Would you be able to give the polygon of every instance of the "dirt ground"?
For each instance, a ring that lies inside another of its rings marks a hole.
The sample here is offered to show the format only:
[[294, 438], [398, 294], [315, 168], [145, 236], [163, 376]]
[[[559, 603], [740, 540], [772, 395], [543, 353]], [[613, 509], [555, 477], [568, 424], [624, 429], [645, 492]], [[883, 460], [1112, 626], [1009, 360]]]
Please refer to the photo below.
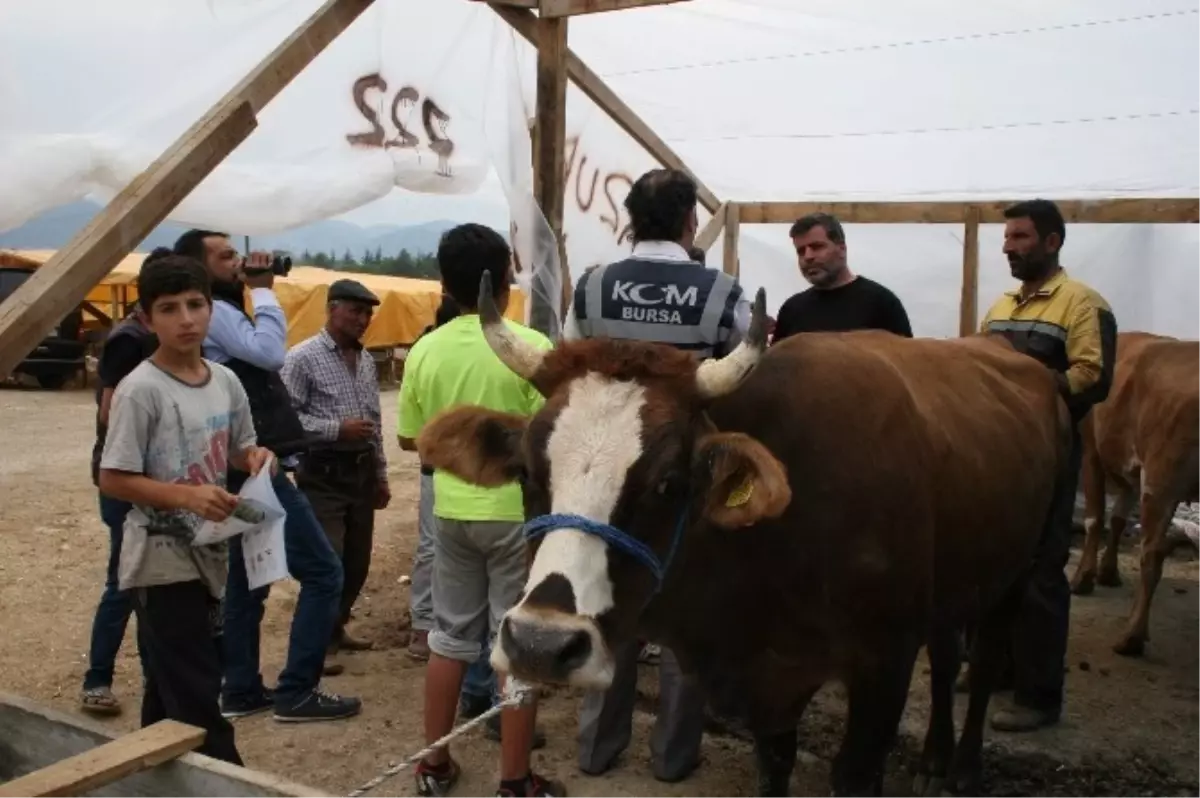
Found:
[[[1171, 559], [1155, 602], [1147, 657], [1136, 660], [1120, 658], [1109, 650], [1125, 619], [1137, 575], [1135, 561], [1128, 552], [1121, 557], [1125, 585], [1074, 601], [1066, 710], [1061, 726], [1019, 738], [987, 731], [986, 788], [995, 795], [1196, 795], [1198, 791], [1198, 659], [1197, 564], [1189, 553]], [[0, 607], [6, 620], [0, 647], [0, 690], [24, 695], [64, 711], [77, 711], [78, 690], [86, 667], [90, 625], [103, 582], [108, 543], [87, 471], [93, 436], [93, 407], [90, 391], [0, 390]], [[391, 507], [379, 515], [371, 575], [356, 611], [355, 631], [375, 640], [375, 651], [345, 655], [346, 674], [326, 680], [327, 689], [364, 698], [364, 714], [343, 723], [283, 726], [262, 715], [237, 722], [238, 744], [248, 765], [342, 795], [421, 747], [422, 667], [406, 658], [408, 589], [398, 580], [409, 572], [416, 537], [417, 463], [394, 447], [395, 392], [384, 395], [393, 497]], [[647, 747], [656, 681], [652, 668], [643, 667], [644, 710], [635, 716], [635, 739], [619, 768], [600, 778], [583, 777], [574, 765], [578, 696], [560, 690], [543, 701], [540, 721], [550, 740], [536, 756], [536, 768], [565, 781], [573, 795], [748, 795], [755, 789], [752, 751], [746, 742], [729, 735], [705, 735], [701, 769], [680, 785], [659, 784], [650, 777]], [[836, 688], [826, 688], [809, 711], [801, 727], [801, 755], [792, 786], [793, 794], [828, 794], [828, 762], [840, 740], [843, 712]], [[908, 794], [907, 768], [923, 736], [927, 707], [924, 660], [920, 661], [887, 787], [894, 794]], [[494, 790], [498, 748], [475, 731], [453, 750], [465, 768], [458, 795], [487, 794]], [[263, 630], [264, 671], [270, 684], [280, 667], [296, 593], [294, 582], [273, 589]], [[131, 628], [118, 662], [115, 690], [126, 703], [126, 714], [108, 722], [116, 732], [135, 728], [140, 684]], [[373, 794], [415, 794], [406, 772], [376, 789]]]

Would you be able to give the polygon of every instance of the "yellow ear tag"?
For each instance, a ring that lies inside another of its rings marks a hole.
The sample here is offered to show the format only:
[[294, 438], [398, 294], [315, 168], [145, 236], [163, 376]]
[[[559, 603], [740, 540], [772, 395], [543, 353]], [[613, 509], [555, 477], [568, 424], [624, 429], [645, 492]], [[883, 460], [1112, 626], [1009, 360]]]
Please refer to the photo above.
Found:
[[745, 505], [750, 499], [753, 493], [754, 487], [753, 478], [747, 477], [745, 481], [737, 488], [732, 491], [726, 501], [725, 506], [729, 508], [739, 507]]

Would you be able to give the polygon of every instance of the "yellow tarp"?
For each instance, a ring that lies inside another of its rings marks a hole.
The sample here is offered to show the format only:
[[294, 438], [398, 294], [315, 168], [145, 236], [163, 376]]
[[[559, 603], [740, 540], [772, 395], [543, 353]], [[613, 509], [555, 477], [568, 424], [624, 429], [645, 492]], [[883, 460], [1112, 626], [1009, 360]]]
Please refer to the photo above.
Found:
[[[317, 333], [325, 324], [327, 287], [338, 279], [347, 278], [359, 281], [382, 300], [364, 338], [364, 345], [374, 348], [410, 344], [433, 319], [442, 294], [438, 281], [329, 270], [310, 266], [295, 266], [286, 278], [275, 278], [275, 289], [288, 320], [288, 345], [292, 346]], [[87, 300], [106, 314], [112, 314], [113, 308], [136, 299], [136, 279], [145, 253], [130, 253], [88, 295]], [[0, 264], [40, 266], [54, 254], [53, 250], [0, 251]], [[523, 321], [525, 299], [521, 292], [514, 288], [505, 316], [515, 320]]]

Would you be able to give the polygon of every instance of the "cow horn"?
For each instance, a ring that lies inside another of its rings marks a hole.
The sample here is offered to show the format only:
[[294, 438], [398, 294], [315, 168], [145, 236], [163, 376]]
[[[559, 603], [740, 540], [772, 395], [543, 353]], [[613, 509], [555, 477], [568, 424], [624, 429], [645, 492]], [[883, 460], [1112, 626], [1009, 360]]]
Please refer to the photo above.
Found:
[[745, 337], [735, 349], [724, 358], [705, 361], [699, 367], [696, 373], [696, 385], [701, 398], [712, 399], [731, 393], [756, 366], [766, 348], [768, 324], [765, 303], [765, 291], [761, 287], [756, 294], [749, 327]]
[[486, 269], [482, 274], [477, 305], [484, 337], [498, 358], [512, 371], [526, 380], [530, 380], [539, 369], [546, 352], [517, 337], [504, 322], [493, 296], [491, 274]]

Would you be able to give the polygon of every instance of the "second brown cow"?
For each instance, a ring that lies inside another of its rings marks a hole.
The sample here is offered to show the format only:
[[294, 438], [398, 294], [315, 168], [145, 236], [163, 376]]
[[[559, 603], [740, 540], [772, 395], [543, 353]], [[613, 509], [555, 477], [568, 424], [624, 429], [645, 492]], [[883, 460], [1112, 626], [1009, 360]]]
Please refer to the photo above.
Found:
[[[1200, 343], [1140, 332], [1119, 334], [1113, 384], [1108, 399], [1093, 408], [1082, 425], [1086, 539], [1081, 558], [1072, 579], [1072, 590], [1081, 596], [1093, 592], [1096, 581], [1105, 586], [1120, 585], [1117, 556], [1119, 542], [1135, 505], [1140, 504], [1141, 539], [1140, 580], [1128, 626], [1113, 648], [1119, 655], [1141, 656], [1149, 636], [1149, 608], [1161, 575], [1163, 561], [1172, 545], [1167, 531], [1180, 501], [1196, 501], [1200, 482]], [[1099, 542], [1104, 532], [1107, 493], [1115, 495], [1106, 549], [1097, 569]]]

